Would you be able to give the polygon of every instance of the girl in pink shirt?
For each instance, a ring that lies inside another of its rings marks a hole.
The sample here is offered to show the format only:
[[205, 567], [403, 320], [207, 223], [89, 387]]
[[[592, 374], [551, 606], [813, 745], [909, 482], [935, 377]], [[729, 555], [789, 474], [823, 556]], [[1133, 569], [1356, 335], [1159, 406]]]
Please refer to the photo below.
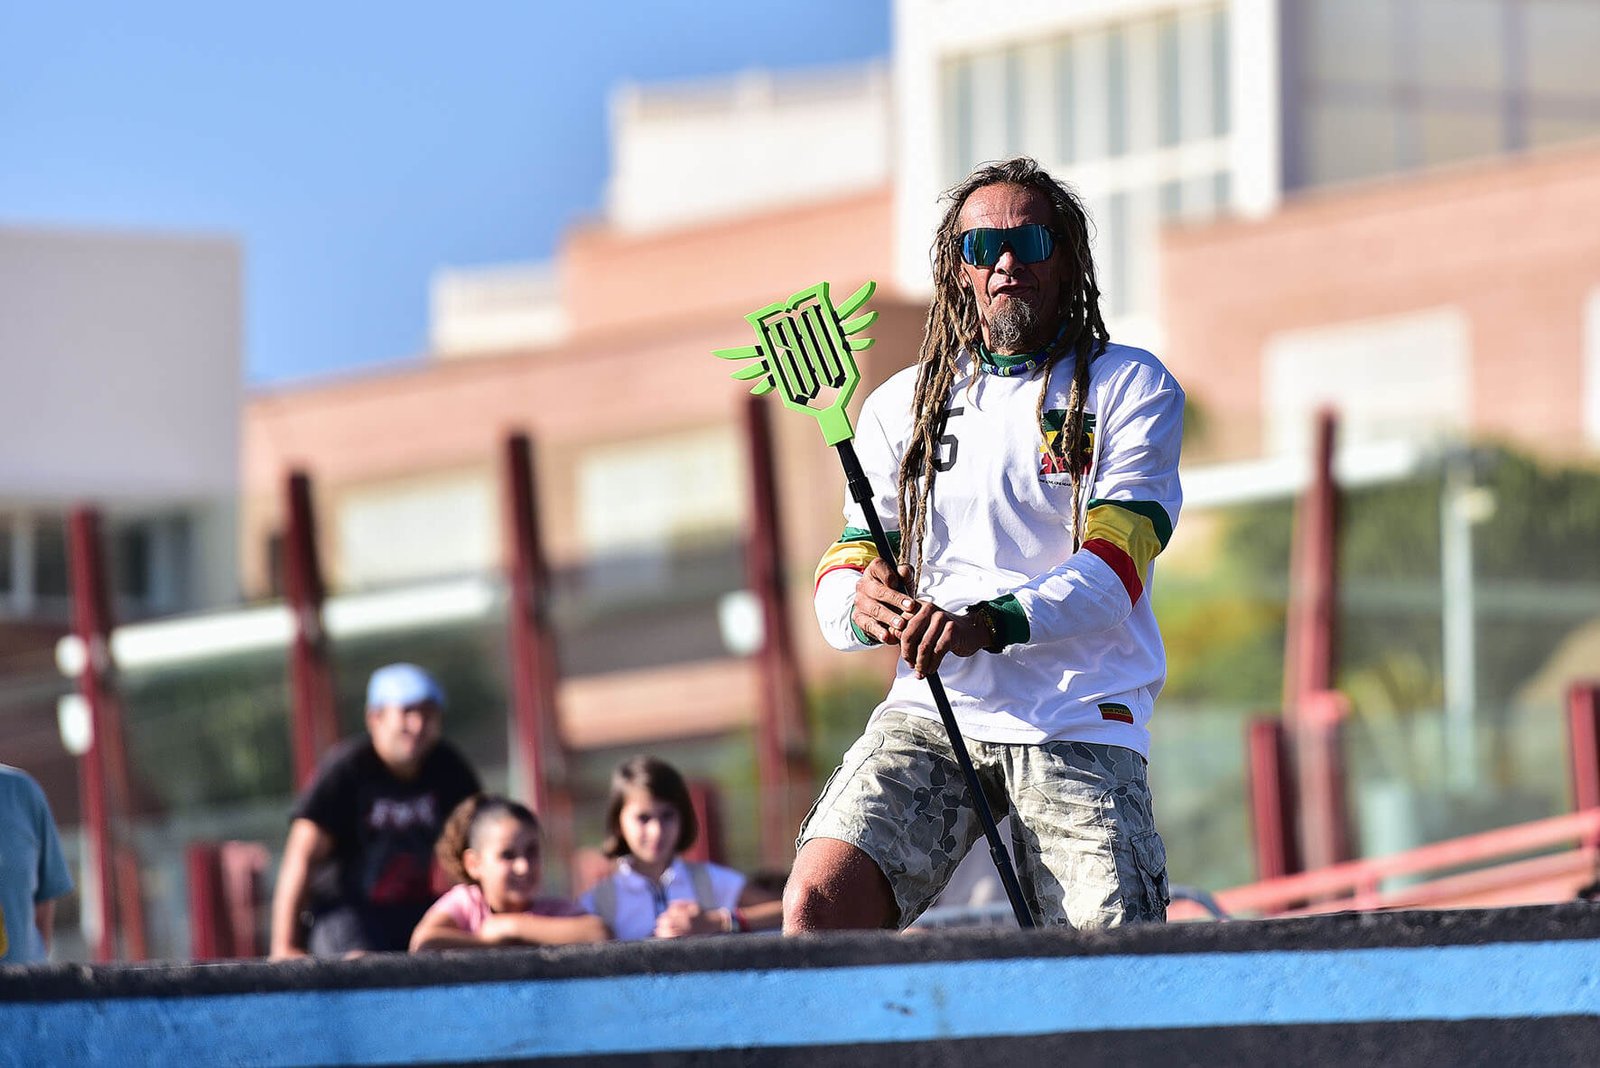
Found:
[[462, 802], [452, 813], [442, 831], [435, 851], [444, 869], [458, 884], [432, 905], [414, 930], [409, 947], [413, 950], [520, 944], [557, 944], [600, 941], [609, 937], [602, 921], [563, 899], [536, 896], [540, 875], [540, 828], [536, 816], [522, 804], [501, 796], [478, 794]]

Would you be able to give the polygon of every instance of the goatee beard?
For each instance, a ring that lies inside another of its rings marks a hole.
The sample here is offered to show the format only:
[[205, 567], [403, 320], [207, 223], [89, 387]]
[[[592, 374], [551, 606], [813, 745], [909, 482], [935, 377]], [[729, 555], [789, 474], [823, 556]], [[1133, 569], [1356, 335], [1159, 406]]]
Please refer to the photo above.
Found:
[[1031, 346], [1039, 327], [1039, 317], [1032, 305], [1023, 300], [1012, 298], [1006, 300], [996, 309], [988, 323], [990, 347], [996, 351], [1019, 352]]

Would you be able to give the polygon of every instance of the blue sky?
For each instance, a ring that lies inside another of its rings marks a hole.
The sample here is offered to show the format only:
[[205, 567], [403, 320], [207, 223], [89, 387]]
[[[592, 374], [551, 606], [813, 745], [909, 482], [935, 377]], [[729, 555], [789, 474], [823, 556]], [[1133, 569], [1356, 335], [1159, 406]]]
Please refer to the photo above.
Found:
[[565, 3], [470, 0], [455, 4], [286, 2], [259, 5], [173, 0], [0, 4], [0, 224], [59, 224], [227, 233], [242, 241], [246, 255], [247, 377], [261, 384], [418, 357], [426, 345], [427, 281], [434, 267], [542, 258], [570, 221], [599, 212], [608, 162], [606, 104], [609, 89], [621, 80], [653, 82], [760, 68], [799, 67], [886, 56], [889, 44], [889, 0], [821, 0], [784, 4], [729, 0]]

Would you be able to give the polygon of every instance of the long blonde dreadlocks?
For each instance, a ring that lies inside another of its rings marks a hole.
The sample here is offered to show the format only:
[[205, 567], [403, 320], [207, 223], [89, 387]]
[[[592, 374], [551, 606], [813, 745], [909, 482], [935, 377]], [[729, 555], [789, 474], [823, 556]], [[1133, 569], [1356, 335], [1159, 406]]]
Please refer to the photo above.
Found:
[[1103, 352], [1109, 338], [1099, 307], [1099, 291], [1089, 246], [1087, 216], [1077, 197], [1030, 158], [1021, 157], [980, 167], [943, 197], [949, 204], [935, 236], [932, 255], [935, 290], [918, 356], [920, 368], [912, 401], [913, 433], [900, 465], [898, 519], [902, 534], [899, 563], [912, 569], [911, 591], [919, 589], [928, 515], [937, 471], [938, 436], [962, 350], [976, 359], [982, 335], [974, 296], [961, 285], [960, 214], [968, 198], [978, 189], [993, 185], [1017, 185], [1037, 191], [1050, 202], [1059, 252], [1069, 256], [1077, 271], [1065, 279], [1056, 321], [1043, 323], [1043, 332], [1063, 326], [1037, 373], [1042, 379], [1035, 419], [1041, 433], [1051, 371], [1057, 360], [1068, 353], [1076, 357], [1065, 425], [1049, 446], [1056, 458], [1065, 459], [1071, 483], [1073, 542], [1075, 551], [1082, 541], [1082, 474], [1075, 450], [1082, 434], [1090, 363]]

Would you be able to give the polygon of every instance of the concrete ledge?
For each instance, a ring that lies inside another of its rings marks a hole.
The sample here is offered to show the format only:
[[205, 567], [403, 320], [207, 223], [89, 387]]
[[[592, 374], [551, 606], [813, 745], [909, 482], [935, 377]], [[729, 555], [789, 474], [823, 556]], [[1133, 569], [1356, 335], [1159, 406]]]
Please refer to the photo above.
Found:
[[653, 1063], [780, 1063], [790, 1060], [890, 1063], [1030, 1062], [1048, 1056], [1231, 1063], [1282, 1061], [1370, 1064], [1378, 1048], [1390, 1059], [1478, 1059], [1503, 1046], [1502, 1063], [1547, 1062], [1600, 1039], [1600, 908], [1576, 904], [1523, 909], [1338, 915], [1305, 919], [1141, 928], [1085, 935], [1062, 931], [939, 931], [917, 936], [858, 934], [790, 940], [747, 936], [655, 943], [374, 957], [353, 961], [90, 967], [61, 965], [0, 969], [0, 1063], [401, 1064], [486, 1061], [551, 1063], [596, 1057], [648, 1058]]

